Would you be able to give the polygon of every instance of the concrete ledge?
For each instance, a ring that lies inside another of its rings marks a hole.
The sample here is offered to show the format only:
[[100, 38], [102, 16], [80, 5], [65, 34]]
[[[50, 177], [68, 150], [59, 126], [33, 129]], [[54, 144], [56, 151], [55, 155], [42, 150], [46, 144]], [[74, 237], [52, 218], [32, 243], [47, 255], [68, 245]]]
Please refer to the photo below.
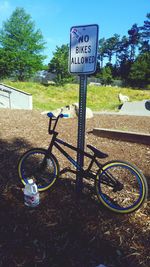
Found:
[[122, 106], [119, 112], [119, 113], [124, 114], [131, 115], [135, 115], [142, 116], [140, 115], [146, 116], [150, 116], [150, 100], [144, 100], [142, 101], [137, 101], [129, 102], [125, 102]]
[[94, 128], [93, 130], [93, 134], [98, 136], [113, 139], [118, 140], [131, 142], [145, 144], [150, 145], [150, 134], [141, 133], [135, 132], [128, 132], [117, 130], [108, 129], [100, 128]]

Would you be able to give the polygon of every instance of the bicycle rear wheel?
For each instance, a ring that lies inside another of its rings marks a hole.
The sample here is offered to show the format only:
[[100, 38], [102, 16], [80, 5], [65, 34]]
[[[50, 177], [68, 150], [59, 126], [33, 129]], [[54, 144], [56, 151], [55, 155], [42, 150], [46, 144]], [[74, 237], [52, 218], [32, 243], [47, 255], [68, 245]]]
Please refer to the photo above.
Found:
[[54, 183], [59, 175], [59, 165], [57, 160], [53, 154], [47, 155], [47, 150], [40, 148], [35, 148], [28, 151], [22, 155], [19, 161], [18, 166], [18, 173], [21, 180], [24, 185], [28, 182], [28, 179], [32, 178], [36, 183], [39, 191], [43, 191], [49, 189]]
[[146, 180], [144, 176], [138, 169], [138, 168], [127, 162], [121, 161], [110, 161], [105, 164], [100, 171], [97, 176], [95, 182], [95, 186], [97, 195], [99, 200], [103, 203], [105, 207], [115, 212], [125, 214], [132, 212], [138, 209], [142, 205], [146, 198], [148, 192], [148, 188]]

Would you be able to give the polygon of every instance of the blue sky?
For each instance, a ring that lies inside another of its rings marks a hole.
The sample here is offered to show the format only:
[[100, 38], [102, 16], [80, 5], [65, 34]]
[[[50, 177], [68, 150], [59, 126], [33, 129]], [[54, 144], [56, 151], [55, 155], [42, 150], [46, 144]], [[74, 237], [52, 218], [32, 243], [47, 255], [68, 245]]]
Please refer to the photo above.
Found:
[[55, 53], [56, 46], [69, 43], [70, 35], [70, 28], [73, 26], [91, 24], [99, 24], [99, 39], [103, 37], [108, 38], [116, 33], [121, 36], [126, 35], [129, 28], [135, 23], [142, 25], [147, 13], [150, 13], [150, 0], [94, 0], [90, 1], [84, 0], [77, 0], [73, 1], [69, 0], [6, 0], [0, 0], [0, 29], [2, 26], [2, 22], [9, 18], [12, 13], [16, 7], [23, 7], [27, 13], [31, 15], [32, 19], [35, 23], [36, 29], [40, 29], [47, 44], [44, 53], [47, 57], [45, 63], [48, 63], [52, 57], [54, 51]]

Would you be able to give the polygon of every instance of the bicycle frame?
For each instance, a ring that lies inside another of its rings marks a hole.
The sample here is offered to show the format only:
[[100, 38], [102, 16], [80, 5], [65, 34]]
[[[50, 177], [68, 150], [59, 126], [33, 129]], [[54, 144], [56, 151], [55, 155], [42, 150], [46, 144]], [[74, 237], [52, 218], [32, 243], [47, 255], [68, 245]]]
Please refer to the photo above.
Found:
[[[51, 136], [52, 134], [52, 138], [51, 141], [47, 150], [47, 155], [53, 152], [52, 151], [53, 147], [56, 147], [71, 163], [77, 170], [76, 171], [74, 170], [68, 169], [65, 171], [61, 171], [61, 173], [63, 173], [67, 171], [77, 174], [77, 172], [80, 172], [83, 178], [88, 178], [95, 179], [97, 175], [100, 170], [103, 171], [103, 166], [98, 160], [97, 162], [96, 156], [95, 154], [91, 155], [91, 154], [81, 150], [74, 146], [66, 142], [59, 138], [57, 138], [58, 133], [59, 132], [55, 131], [58, 121], [60, 117], [62, 117], [64, 116], [60, 114], [58, 117], [53, 119], [52, 114], [50, 114], [50, 118], [48, 131]], [[60, 144], [69, 148], [74, 151], [78, 152], [78, 151], [86, 157], [90, 159], [92, 159], [91, 160], [87, 169], [85, 169], [79, 166], [77, 162], [60, 146]], [[104, 173], [107, 177], [107, 182], [106, 179], [102, 182], [111, 186], [115, 186], [119, 184], [120, 185], [116, 179], [110, 174], [107, 171], [107, 174], [104, 170]], [[98, 168], [95, 172], [91, 170], [94, 163], [96, 164]], [[52, 122], [54, 120], [55, 122], [52, 130]]]
[[68, 171], [75, 173], [79, 172], [77, 171], [81, 172], [83, 177], [86, 178], [90, 178], [95, 179], [97, 172], [95, 173], [91, 171], [91, 169], [94, 163], [97, 165], [98, 169], [97, 171], [102, 168], [102, 165], [97, 161], [95, 156], [88, 153], [84, 151], [80, 150], [80, 153], [84, 154], [84, 156], [90, 158], [91, 160], [87, 169], [84, 169], [80, 167], [77, 163], [77, 161], [72, 158], [60, 145], [60, 144], [71, 149], [72, 150], [78, 152], [78, 148], [66, 142], [59, 138], [57, 138], [58, 133], [54, 131], [52, 139], [47, 151], [48, 151], [48, 154], [52, 152], [53, 147], [56, 147], [72, 164], [77, 170], [78, 171], [70, 170], [68, 168]]

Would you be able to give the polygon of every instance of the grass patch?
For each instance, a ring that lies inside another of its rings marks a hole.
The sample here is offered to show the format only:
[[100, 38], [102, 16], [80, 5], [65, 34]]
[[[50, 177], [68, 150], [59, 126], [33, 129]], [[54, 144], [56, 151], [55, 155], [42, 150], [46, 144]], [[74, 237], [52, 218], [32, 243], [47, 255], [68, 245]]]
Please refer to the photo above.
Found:
[[[24, 91], [33, 95], [33, 108], [41, 110], [52, 110], [80, 101], [78, 100], [79, 90], [79, 84], [67, 84], [63, 86], [58, 87], [53, 85], [45, 86], [38, 83], [28, 82], [12, 82], [4, 79], [3, 83], [7, 85], [11, 86]], [[114, 87], [96, 86], [88, 86], [87, 91], [87, 106], [94, 111], [117, 111], [120, 104], [118, 97], [119, 92], [129, 97], [131, 101], [136, 101], [141, 100], [150, 99], [150, 90], [137, 90], [130, 88], [118, 88]]]

